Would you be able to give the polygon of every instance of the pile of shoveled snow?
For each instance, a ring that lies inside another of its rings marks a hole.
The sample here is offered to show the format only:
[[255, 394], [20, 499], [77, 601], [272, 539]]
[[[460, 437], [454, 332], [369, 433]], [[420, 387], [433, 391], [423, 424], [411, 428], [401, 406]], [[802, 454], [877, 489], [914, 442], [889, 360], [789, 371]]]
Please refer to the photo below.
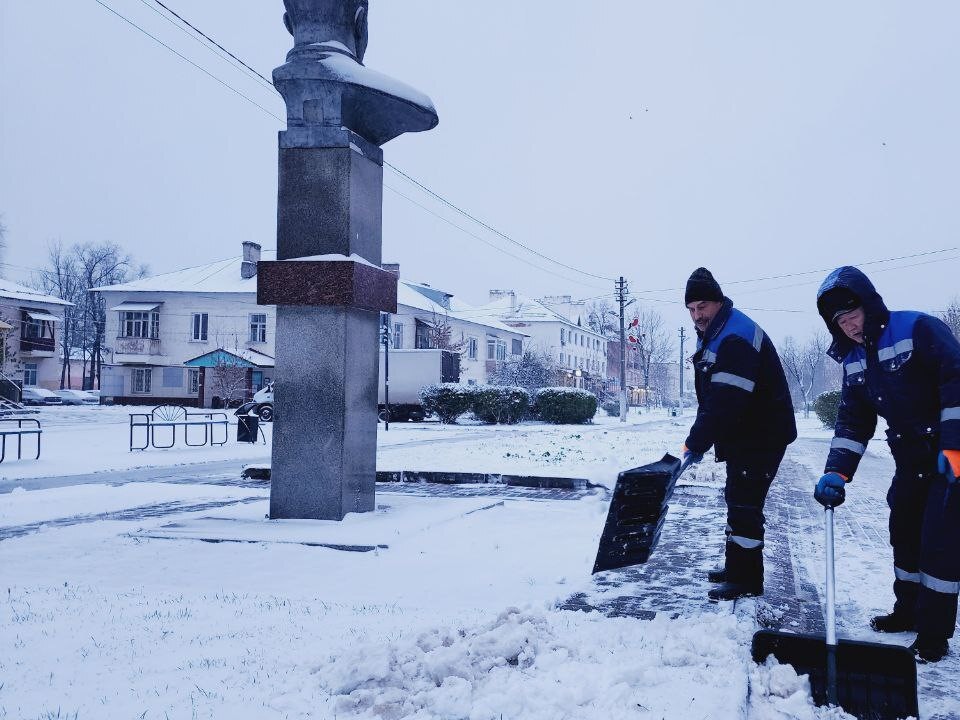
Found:
[[357, 646], [324, 661], [315, 671], [324, 690], [332, 695], [338, 716], [388, 719], [412, 718], [557, 720], [563, 718], [585, 720], [619, 718], [742, 718], [745, 712], [747, 669], [743, 641], [748, 630], [733, 615], [643, 622], [632, 619], [609, 619], [597, 613], [508, 609], [485, 626], [435, 629], [387, 644]]
[[806, 675], [798, 676], [791, 665], [781, 665], [771, 656], [764, 665], [753, 665], [750, 674], [750, 708], [747, 718], [751, 720], [856, 720], [853, 716], [836, 707], [819, 708], [814, 705], [810, 693], [810, 685]]

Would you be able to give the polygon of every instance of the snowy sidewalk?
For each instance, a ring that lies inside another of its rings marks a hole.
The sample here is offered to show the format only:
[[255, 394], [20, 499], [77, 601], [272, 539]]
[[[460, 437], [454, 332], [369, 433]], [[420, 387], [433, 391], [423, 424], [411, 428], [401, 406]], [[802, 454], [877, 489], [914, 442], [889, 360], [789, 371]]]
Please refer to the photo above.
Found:
[[[647, 620], [664, 614], [672, 619], [712, 614], [731, 614], [732, 603], [708, 603], [706, 572], [721, 561], [726, 508], [723, 499], [723, 465], [707, 463], [690, 470], [677, 484], [659, 543], [647, 564], [596, 574], [589, 589], [574, 594], [560, 605], [561, 609], [599, 611], [610, 617], [631, 617]], [[823, 509], [811, 496], [829, 440], [802, 439], [789, 449], [766, 501], [765, 595], [737, 605], [754, 605], [758, 628], [821, 634], [825, 632], [822, 606], [824, 586]], [[912, 642], [914, 634], [880, 635], [869, 629], [869, 617], [892, 609], [892, 552], [887, 541], [885, 492], [893, 472], [893, 462], [882, 450], [865, 456], [855, 483], [848, 489], [847, 502], [835, 512], [838, 636], [901, 646]], [[933, 720], [960, 719], [956, 685], [960, 672], [960, 643], [951, 642], [951, 655], [939, 664], [918, 667], [921, 716]]]

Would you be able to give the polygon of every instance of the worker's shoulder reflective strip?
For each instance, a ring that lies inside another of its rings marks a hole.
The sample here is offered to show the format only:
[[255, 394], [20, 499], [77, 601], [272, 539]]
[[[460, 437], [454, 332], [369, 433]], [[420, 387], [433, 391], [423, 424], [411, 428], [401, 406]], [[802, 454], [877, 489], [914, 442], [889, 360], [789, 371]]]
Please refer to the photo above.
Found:
[[896, 579], [901, 581], [917, 583], [921, 583], [921, 573], [907, 571], [895, 566], [894, 569]]
[[733, 374], [724, 372], [720, 372], [712, 375], [712, 382], [717, 383], [727, 384], [741, 388], [748, 392], [752, 392], [755, 386], [755, 382]]
[[835, 436], [831, 443], [831, 449], [842, 449], [854, 452], [860, 455], [864, 454], [866, 447], [865, 445], [850, 439]]
[[913, 348], [913, 342], [912, 338], [906, 338], [890, 346], [883, 347], [878, 349], [878, 360], [882, 362], [888, 360], [892, 359], [900, 355], [908, 352], [912, 352]]
[[737, 544], [737, 545], [746, 549], [751, 549], [762, 548], [764, 544], [762, 540], [759, 540], [731, 534], [727, 539], [730, 542]]
[[702, 355], [702, 361], [705, 362], [714, 363], [716, 360], [716, 353], [708, 349], [705, 349]]
[[940, 593], [957, 595], [960, 594], [960, 581], [949, 581], [940, 579], [926, 573], [920, 572], [920, 583], [925, 587]]
[[753, 342], [753, 346], [755, 350], [760, 351], [762, 344], [764, 333], [762, 329], [757, 325], [756, 328]]
[[942, 409], [940, 420], [942, 421], [953, 420], [960, 420], [960, 406], [955, 406]]
[[845, 364], [844, 369], [846, 375], [849, 376], [864, 372], [866, 369], [866, 364], [864, 360], [857, 360], [852, 362]]

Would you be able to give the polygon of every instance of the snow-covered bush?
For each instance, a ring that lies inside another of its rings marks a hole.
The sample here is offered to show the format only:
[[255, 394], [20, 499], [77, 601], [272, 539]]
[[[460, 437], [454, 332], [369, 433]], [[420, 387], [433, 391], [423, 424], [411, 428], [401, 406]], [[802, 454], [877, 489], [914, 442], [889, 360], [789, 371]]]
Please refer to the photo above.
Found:
[[836, 424], [838, 413], [841, 395], [840, 391], [829, 391], [821, 393], [814, 401], [813, 406], [814, 411], [825, 427], [833, 428]]
[[429, 414], [433, 413], [437, 415], [442, 423], [456, 423], [457, 418], [471, 408], [472, 398], [472, 387], [455, 383], [443, 383], [425, 386], [419, 393], [420, 400], [425, 412]]
[[583, 424], [591, 421], [597, 410], [597, 398], [593, 393], [576, 388], [558, 387], [540, 389], [534, 396], [534, 405], [537, 416], [544, 421], [557, 424]]
[[619, 400], [613, 399], [608, 399], [602, 402], [601, 407], [607, 414], [607, 415], [612, 417], [619, 416], [620, 412], [620, 405]]
[[519, 423], [526, 415], [530, 404], [530, 395], [526, 390], [520, 387], [498, 386], [473, 386], [471, 390], [471, 410], [475, 418], [482, 422], [492, 424], [498, 423], [507, 424]]

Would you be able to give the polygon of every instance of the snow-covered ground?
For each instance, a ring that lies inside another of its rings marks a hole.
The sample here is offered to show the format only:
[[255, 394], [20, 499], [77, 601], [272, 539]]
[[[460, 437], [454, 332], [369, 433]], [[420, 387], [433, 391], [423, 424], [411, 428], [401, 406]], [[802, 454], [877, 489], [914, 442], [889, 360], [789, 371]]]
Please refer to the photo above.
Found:
[[[608, 502], [602, 490], [576, 500], [412, 497], [378, 487], [376, 514], [318, 525], [323, 534], [387, 545], [371, 552], [347, 552], [292, 542], [314, 531], [294, 522], [264, 520], [268, 491], [265, 487], [204, 483], [204, 463], [267, 461], [269, 446], [231, 443], [224, 447], [128, 453], [127, 408], [43, 408], [43, 459], [0, 465], [0, 635], [0, 718], [452, 718], [487, 719], [749, 718], [753, 720], [842, 718], [842, 712], [812, 708], [804, 683], [789, 668], [753, 666], [748, 643], [756, 627], [752, 602], [648, 621], [555, 609], [558, 603], [590, 585], [590, 573]], [[582, 477], [611, 487], [618, 471], [677, 452], [692, 418], [631, 414], [628, 425], [602, 416], [589, 426], [520, 425], [516, 427], [395, 425], [379, 434], [378, 468], [386, 470], [463, 470]], [[840, 559], [838, 602], [853, 614], [883, 609], [889, 598], [888, 557], [871, 558], [870, 570], [857, 571], [860, 550]], [[197, 542], [162, 526], [188, 527], [202, 516], [222, 525], [241, 523], [271, 532], [277, 542]], [[801, 420], [802, 439], [789, 457], [815, 474], [830, 435], [813, 420]], [[176, 483], [152, 480], [134, 467], [179, 467]], [[883, 481], [857, 480], [863, 497], [882, 497]], [[877, 441], [870, 446], [871, 461], [892, 472], [888, 455]], [[697, 473], [718, 475], [722, 470], [708, 461]]]

